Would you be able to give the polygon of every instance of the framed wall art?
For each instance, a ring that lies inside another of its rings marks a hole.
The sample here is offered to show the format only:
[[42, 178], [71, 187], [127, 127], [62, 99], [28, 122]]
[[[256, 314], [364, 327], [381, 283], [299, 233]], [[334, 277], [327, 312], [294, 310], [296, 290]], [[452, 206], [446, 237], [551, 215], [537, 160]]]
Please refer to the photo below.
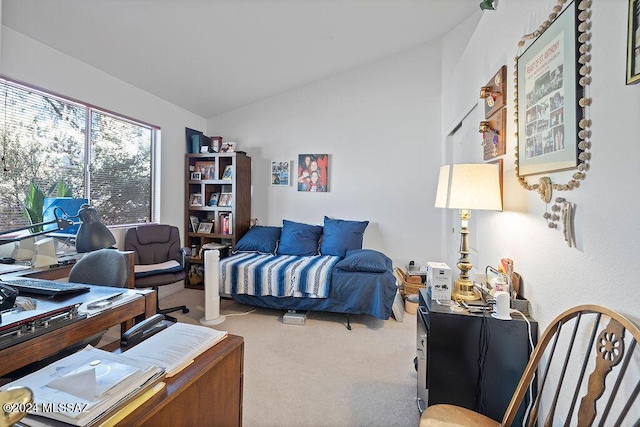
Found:
[[290, 161], [271, 161], [271, 186], [290, 186]]
[[626, 82], [628, 85], [640, 82], [640, 0], [629, 0], [628, 29], [627, 71], [627, 75]]
[[328, 192], [328, 186], [329, 154], [300, 154], [298, 157], [298, 162], [297, 179], [298, 191], [309, 192]]
[[577, 140], [579, 116], [578, 100], [581, 95], [578, 83], [579, 76], [578, 71], [579, 67], [576, 43], [579, 23], [576, 17], [576, 5], [573, 1], [536, 39], [517, 59], [517, 64], [518, 172], [520, 176], [524, 176], [576, 168], [578, 155]]

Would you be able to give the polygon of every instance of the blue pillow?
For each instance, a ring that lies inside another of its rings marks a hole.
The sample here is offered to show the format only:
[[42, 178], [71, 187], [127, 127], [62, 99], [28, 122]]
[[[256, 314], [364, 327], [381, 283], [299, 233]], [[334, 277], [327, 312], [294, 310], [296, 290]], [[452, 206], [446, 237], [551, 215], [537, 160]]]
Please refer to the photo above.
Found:
[[363, 242], [363, 234], [370, 221], [352, 221], [336, 219], [332, 219], [324, 216], [324, 234], [320, 250], [321, 255], [330, 255], [344, 257], [349, 249], [361, 249]]
[[235, 248], [235, 252], [257, 252], [265, 254], [275, 254], [278, 241], [281, 234], [281, 227], [263, 226], [254, 226], [247, 231], [237, 243]]
[[361, 272], [382, 273], [388, 271], [392, 271], [392, 260], [382, 253], [371, 249], [358, 249], [356, 250], [349, 250], [344, 259], [336, 263], [335, 267], [341, 270], [349, 272]]
[[280, 241], [277, 251], [278, 256], [279, 255], [313, 256], [318, 254], [319, 239], [322, 235], [323, 227], [318, 225], [312, 225], [283, 220], [283, 224]]

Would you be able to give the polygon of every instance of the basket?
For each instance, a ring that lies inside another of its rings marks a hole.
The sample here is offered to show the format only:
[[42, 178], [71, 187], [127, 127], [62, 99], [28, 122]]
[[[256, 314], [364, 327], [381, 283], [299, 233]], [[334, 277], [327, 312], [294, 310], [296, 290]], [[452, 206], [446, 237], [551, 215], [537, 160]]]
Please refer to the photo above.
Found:
[[426, 285], [420, 282], [415, 282], [413, 277], [420, 277], [418, 276], [408, 276], [404, 271], [397, 267], [395, 267], [393, 271], [399, 285], [399, 288], [402, 295], [414, 294], [418, 294], [420, 289], [426, 288]]

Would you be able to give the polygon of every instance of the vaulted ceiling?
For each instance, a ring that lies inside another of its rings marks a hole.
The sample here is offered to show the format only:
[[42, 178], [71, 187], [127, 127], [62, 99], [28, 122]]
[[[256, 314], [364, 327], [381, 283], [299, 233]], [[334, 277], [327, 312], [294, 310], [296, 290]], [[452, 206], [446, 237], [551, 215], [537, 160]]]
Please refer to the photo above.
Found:
[[468, 18], [480, 12], [478, 0], [3, 0], [2, 24], [25, 35], [196, 114], [208, 118], [334, 74], [375, 61], [438, 39]]

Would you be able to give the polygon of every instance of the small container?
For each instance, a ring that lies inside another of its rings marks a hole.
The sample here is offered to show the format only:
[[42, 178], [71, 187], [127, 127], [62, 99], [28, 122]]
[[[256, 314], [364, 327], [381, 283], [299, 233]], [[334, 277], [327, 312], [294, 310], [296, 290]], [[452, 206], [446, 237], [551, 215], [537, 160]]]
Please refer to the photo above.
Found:
[[410, 314], [415, 314], [417, 313], [418, 303], [418, 294], [410, 294], [406, 296], [405, 303], [405, 311]]

